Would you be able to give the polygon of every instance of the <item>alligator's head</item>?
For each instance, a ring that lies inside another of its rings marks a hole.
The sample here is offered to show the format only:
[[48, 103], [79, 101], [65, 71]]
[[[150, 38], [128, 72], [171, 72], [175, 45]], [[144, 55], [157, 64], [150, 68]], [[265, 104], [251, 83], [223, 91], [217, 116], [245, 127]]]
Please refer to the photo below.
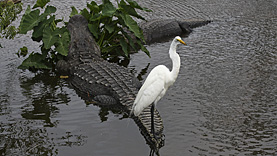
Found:
[[99, 47], [95, 41], [93, 37], [88, 28], [88, 23], [86, 19], [81, 15], [73, 15], [70, 20], [67, 27], [69, 31], [71, 36], [71, 40], [69, 48], [68, 60], [77, 58], [80, 59], [85, 59], [89, 58], [95, 60], [103, 59], [101, 57], [101, 52]]

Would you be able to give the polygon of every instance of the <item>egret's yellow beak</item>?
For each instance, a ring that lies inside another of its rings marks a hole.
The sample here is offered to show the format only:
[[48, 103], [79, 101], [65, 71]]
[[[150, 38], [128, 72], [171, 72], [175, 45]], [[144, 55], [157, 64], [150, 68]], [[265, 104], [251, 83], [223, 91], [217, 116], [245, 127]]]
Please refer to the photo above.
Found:
[[179, 42], [185, 45], [187, 45], [183, 40], [179, 39], [177, 39]]

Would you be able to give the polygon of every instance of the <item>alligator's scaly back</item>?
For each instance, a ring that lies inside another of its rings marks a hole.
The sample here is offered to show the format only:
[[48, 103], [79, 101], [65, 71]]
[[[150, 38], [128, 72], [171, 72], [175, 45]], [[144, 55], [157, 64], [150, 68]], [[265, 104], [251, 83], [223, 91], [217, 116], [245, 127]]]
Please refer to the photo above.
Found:
[[167, 40], [173, 38], [176, 36], [187, 35], [192, 32], [193, 28], [202, 26], [207, 24], [211, 22], [210, 20], [198, 19], [177, 20], [175, 20], [177, 19], [152, 19], [148, 21], [145, 21], [139, 24], [141, 28], [143, 31], [145, 40], [147, 44], [151, 44], [155, 42], [165, 41], [169, 41]]
[[178, 35], [182, 34], [182, 30], [179, 26], [178, 22], [174, 19], [155, 19], [144, 22], [143, 22], [139, 24], [141, 28], [143, 31], [145, 40], [147, 44], [150, 44], [156, 42], [164, 41], [173, 36], [180, 36]]
[[193, 28], [200, 27], [205, 25], [211, 22], [211, 20], [195, 19], [188, 19], [184, 20], [179, 20], [177, 21], [179, 25], [183, 32], [184, 33], [188, 34], [191, 33]]

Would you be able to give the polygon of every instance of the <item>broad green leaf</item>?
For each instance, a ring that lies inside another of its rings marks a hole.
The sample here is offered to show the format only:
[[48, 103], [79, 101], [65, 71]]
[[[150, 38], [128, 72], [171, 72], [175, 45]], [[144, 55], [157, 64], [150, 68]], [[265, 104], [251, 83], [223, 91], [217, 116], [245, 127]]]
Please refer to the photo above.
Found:
[[49, 1], [50, 3], [50, 0], [37, 0], [35, 5], [34, 5], [33, 9], [39, 7], [43, 8]]
[[51, 14], [51, 13], [55, 13], [56, 12], [56, 8], [52, 6], [47, 6], [43, 14], [42, 13], [40, 18], [42, 18], [39, 20], [43, 20], [43, 18], [44, 18]]
[[108, 24], [106, 24], [105, 26], [105, 30], [106, 28], [110, 34], [114, 32], [115, 28], [115, 25], [112, 23]]
[[20, 66], [17, 68], [22, 69], [28, 69], [34, 67], [32, 68], [41, 69], [51, 69], [51, 67], [45, 64], [43, 60], [44, 58], [41, 54], [37, 53], [34, 54], [30, 54], [28, 58], [24, 60]]
[[25, 14], [29, 14], [31, 12], [31, 8], [29, 4], [25, 12]]
[[28, 31], [33, 29], [33, 27], [37, 26], [40, 21], [39, 20], [39, 15], [40, 11], [37, 9], [33, 11], [32, 11], [29, 13], [24, 15], [24, 17], [21, 21], [19, 28], [20, 29], [19, 33], [22, 34], [26, 34]]
[[129, 55], [128, 52], [128, 45], [124, 38], [121, 38], [120, 40], [120, 44], [123, 51], [126, 57], [130, 56]]
[[129, 34], [124, 31], [121, 31], [128, 40], [128, 44], [132, 47], [133, 50], [137, 51], [137, 49], [135, 45], [133, 40], [130, 35], [127, 35]]
[[135, 35], [137, 37], [143, 40], [144, 42], [144, 37], [142, 32], [138, 25], [137, 26], [137, 22], [133, 20], [131, 16], [126, 14], [119, 14], [119, 15], [123, 20], [124, 22], [128, 27]]
[[57, 41], [58, 43], [59, 38], [59, 34], [51, 29], [51, 27], [46, 27], [43, 32], [43, 36], [42, 40], [44, 44], [44, 48], [46, 49], [50, 49], [52, 45], [54, 45]]
[[50, 50], [49, 49], [45, 49], [44, 46], [44, 45], [43, 43], [40, 49], [41, 49], [41, 54], [42, 56], [40, 57], [44, 58], [44, 61], [46, 59], [50, 52]]
[[151, 57], [149, 52], [146, 48], [141, 42], [141, 41], [138, 40], [137, 42], [139, 45], [142, 51], [143, 51], [150, 57]]
[[65, 27], [57, 28], [56, 28], [54, 33], [59, 34], [63, 34], [64, 32], [68, 32], [68, 29], [64, 26]]
[[104, 3], [104, 6], [102, 11], [102, 15], [105, 16], [112, 17], [113, 15], [116, 11], [116, 9], [111, 2], [108, 1]]
[[92, 1], [89, 5], [89, 3], [87, 3], [87, 7], [89, 8], [92, 13], [99, 13], [100, 11], [100, 9], [96, 2]]
[[56, 11], [56, 8], [51, 6], [47, 6], [47, 8], [46, 8], [44, 13], [40, 15], [39, 16], [40, 11], [37, 9], [33, 11], [29, 12], [29, 13], [24, 15], [24, 18], [22, 18], [19, 28], [20, 29], [19, 33], [21, 34], [25, 34], [30, 30], [31, 30], [47, 17], [47, 16]]
[[59, 39], [57, 44], [56, 51], [60, 54], [64, 56], [67, 56], [69, 48], [69, 44], [70, 40], [69, 38], [69, 34], [68, 32], [64, 32]]
[[99, 26], [98, 23], [91, 23], [93, 24], [88, 24], [88, 27], [90, 31], [97, 40], [100, 34], [99, 30], [98, 29]]
[[145, 20], [142, 16], [138, 15], [138, 14], [134, 8], [134, 7], [131, 6], [126, 4], [124, 1], [121, 1], [119, 5], [120, 10], [130, 15], [138, 18], [141, 19]]
[[91, 15], [85, 7], [83, 10], [81, 10], [80, 14], [86, 18], [88, 21], [90, 19]]
[[21, 22], [25, 20], [23, 19], [31, 12], [31, 8], [29, 4], [23, 16], [22, 17]]
[[40, 22], [38, 26], [34, 27], [34, 32], [33, 30], [32, 38], [36, 40], [34, 41], [39, 41], [41, 40], [43, 35], [43, 31], [45, 27], [50, 25], [51, 22], [52, 24], [53, 20], [54, 22], [55, 16], [51, 16], [50, 18], [41, 22]]
[[73, 6], [71, 8], [72, 10], [70, 16], [71, 17], [78, 14], [78, 10]]
[[132, 0], [125, 0], [134, 8], [136, 8], [147, 12], [151, 12], [153, 11], [147, 8], [143, 8], [139, 5], [138, 4], [138, 3]]
[[138, 3], [132, 0], [126, 0], [132, 7], [140, 9], [144, 9], [139, 5], [138, 4]]
[[101, 19], [101, 15], [100, 14], [96, 14], [92, 16], [91, 17], [89, 20], [89, 21], [93, 22], [97, 21]]

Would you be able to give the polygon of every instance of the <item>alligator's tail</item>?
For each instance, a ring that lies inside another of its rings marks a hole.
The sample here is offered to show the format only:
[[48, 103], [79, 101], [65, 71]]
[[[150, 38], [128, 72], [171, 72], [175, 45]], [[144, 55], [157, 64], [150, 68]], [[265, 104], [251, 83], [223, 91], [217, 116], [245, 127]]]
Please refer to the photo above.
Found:
[[146, 140], [147, 143], [156, 154], [160, 153], [159, 152], [159, 149], [164, 146], [164, 138], [163, 129], [164, 129], [162, 120], [160, 115], [158, 111], [156, 109], [154, 112], [154, 121], [155, 133], [155, 137], [151, 132], [151, 105], [145, 108], [142, 113], [138, 116], [134, 116], [132, 113], [131, 115], [134, 99], [132, 99], [124, 98], [125, 102], [124, 102], [127, 107], [126, 107], [129, 112], [130, 117], [132, 117], [136, 123], [140, 128], [140, 131]]

